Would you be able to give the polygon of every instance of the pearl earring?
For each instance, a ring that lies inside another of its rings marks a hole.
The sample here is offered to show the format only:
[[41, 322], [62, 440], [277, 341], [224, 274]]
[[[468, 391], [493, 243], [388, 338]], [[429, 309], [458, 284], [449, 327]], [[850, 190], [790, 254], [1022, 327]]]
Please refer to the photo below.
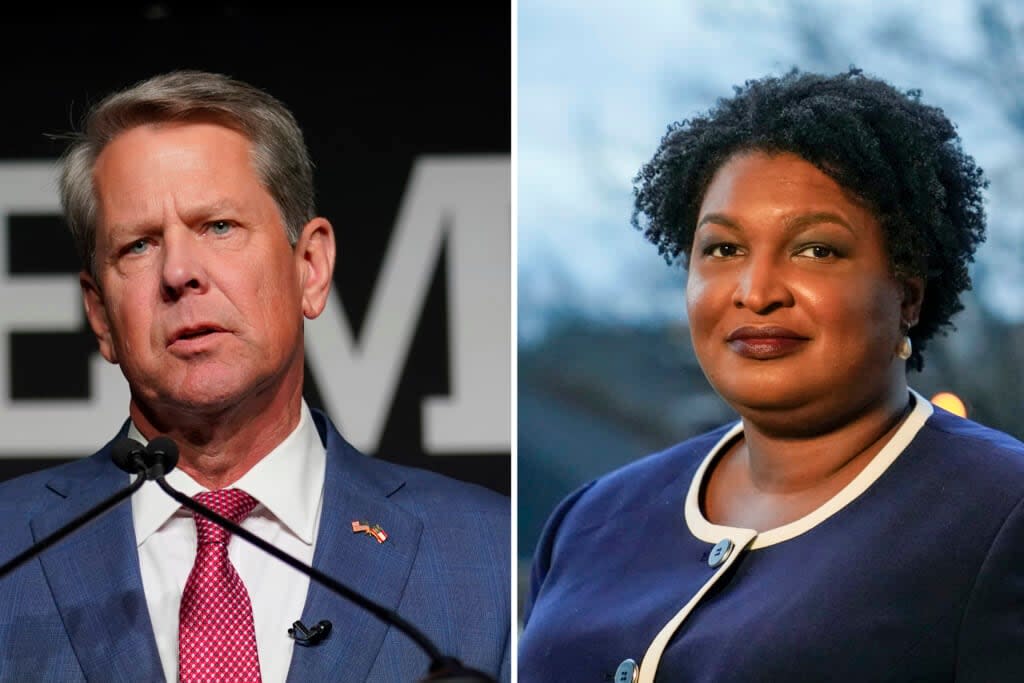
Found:
[[895, 354], [902, 360], [908, 360], [912, 354], [912, 343], [909, 336], [905, 335], [898, 346]]

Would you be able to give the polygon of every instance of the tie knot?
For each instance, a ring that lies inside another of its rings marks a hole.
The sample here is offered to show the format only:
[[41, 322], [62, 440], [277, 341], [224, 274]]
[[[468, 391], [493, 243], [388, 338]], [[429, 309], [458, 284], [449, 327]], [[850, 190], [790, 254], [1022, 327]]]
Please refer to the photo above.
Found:
[[[257, 504], [256, 499], [240, 489], [225, 489], [197, 494], [194, 498], [197, 502], [205, 506], [236, 524], [240, 524], [252, 511]], [[231, 535], [229, 531], [219, 526], [214, 522], [199, 514], [194, 514], [197, 531], [197, 538], [199, 546], [214, 543], [221, 543], [226, 544]]]

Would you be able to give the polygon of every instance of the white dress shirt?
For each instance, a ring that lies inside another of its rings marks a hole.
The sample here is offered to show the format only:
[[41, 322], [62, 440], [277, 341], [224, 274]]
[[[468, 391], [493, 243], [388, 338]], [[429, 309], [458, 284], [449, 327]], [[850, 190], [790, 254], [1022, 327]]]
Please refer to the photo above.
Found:
[[[312, 563], [322, 503], [326, 454], [307, 406], [303, 401], [299, 424], [290, 435], [229, 488], [240, 488], [260, 502], [241, 526], [308, 565]], [[167, 681], [178, 681], [178, 640], [179, 610], [182, 593], [196, 556], [197, 536], [192, 514], [154, 484], [146, 484], [131, 498], [132, 510], [144, 590], [159, 654]], [[286, 634], [293, 622], [301, 618], [309, 584], [308, 577], [242, 539], [231, 538], [228, 547], [229, 557], [246, 587], [251, 600], [262, 680], [266, 683], [285, 682], [295, 642]], [[178, 468], [165, 477], [170, 485], [188, 496], [207, 490]], [[133, 424], [128, 433], [132, 438], [147, 443]]]

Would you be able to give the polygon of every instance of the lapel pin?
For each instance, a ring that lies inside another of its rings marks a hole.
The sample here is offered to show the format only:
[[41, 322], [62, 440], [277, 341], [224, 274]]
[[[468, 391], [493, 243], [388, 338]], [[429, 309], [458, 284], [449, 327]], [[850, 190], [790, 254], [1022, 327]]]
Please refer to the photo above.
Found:
[[388, 534], [377, 524], [370, 525], [364, 522], [357, 520], [353, 520], [351, 524], [353, 533], [365, 533], [373, 537], [381, 544], [387, 540]]

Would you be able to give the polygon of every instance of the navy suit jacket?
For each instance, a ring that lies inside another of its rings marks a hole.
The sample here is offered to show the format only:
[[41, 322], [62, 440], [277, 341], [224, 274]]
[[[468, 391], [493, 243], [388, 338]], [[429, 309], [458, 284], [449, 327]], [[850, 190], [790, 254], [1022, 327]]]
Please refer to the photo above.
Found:
[[[315, 423], [328, 452], [323, 507], [313, 565], [377, 603], [402, 615], [446, 653], [503, 681], [509, 681], [510, 601], [510, 499], [476, 485], [364, 456], [345, 441], [325, 416], [314, 411]], [[125, 501], [0, 580], [0, 681], [164, 681], [144, 594], [130, 504]], [[430, 660], [408, 637], [357, 606], [311, 580], [302, 618], [307, 625], [327, 618], [335, 625], [328, 639], [311, 647], [295, 646], [287, 681], [301, 683], [323, 680], [413, 682], [426, 676]], [[130, 478], [112, 463], [109, 444], [91, 457], [0, 484], [0, 564], [126, 486]], [[351, 529], [353, 519], [376, 521], [389, 535], [385, 544]], [[282, 615], [282, 631], [292, 624]]]

